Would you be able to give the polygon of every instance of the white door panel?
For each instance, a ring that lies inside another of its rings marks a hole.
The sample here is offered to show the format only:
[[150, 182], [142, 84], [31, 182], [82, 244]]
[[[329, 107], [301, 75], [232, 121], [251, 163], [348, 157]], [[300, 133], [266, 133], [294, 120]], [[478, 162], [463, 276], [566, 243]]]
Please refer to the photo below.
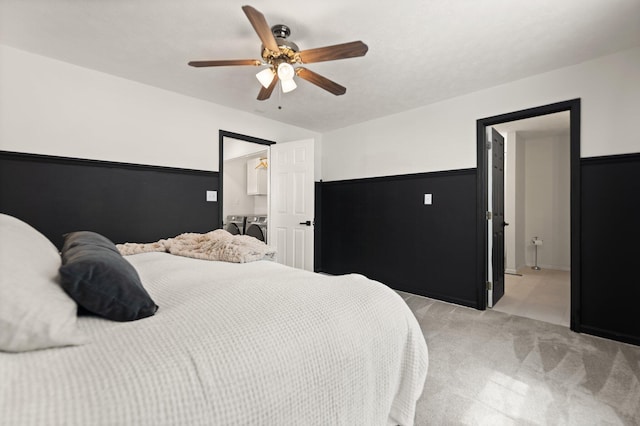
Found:
[[275, 259], [280, 263], [298, 268], [313, 271], [313, 259], [314, 229], [313, 225], [314, 215], [314, 141], [311, 139], [271, 145], [271, 211], [269, 217], [269, 223], [271, 235], [269, 240], [274, 242], [278, 253]]

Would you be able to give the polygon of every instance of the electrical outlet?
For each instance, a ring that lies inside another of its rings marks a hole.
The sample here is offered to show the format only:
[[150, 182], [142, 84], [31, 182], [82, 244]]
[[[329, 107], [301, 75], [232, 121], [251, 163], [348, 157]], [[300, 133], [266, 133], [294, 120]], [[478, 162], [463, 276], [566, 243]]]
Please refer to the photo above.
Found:
[[209, 202], [217, 202], [217, 191], [206, 191], [206, 201]]
[[424, 194], [424, 205], [431, 205], [432, 203], [432, 194]]

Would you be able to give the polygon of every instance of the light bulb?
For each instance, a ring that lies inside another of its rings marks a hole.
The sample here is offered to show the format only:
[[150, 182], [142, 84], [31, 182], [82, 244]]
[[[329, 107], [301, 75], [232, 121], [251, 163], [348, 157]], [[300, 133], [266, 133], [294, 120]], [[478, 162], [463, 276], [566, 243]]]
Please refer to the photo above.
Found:
[[256, 74], [256, 77], [264, 88], [269, 88], [270, 85], [275, 77], [275, 75], [272, 69], [273, 68], [268, 68], [261, 71]]

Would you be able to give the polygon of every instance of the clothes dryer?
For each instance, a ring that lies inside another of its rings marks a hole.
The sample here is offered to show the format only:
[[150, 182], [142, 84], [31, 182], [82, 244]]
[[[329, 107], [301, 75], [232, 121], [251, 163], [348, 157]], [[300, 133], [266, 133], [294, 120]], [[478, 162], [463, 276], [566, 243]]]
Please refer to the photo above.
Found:
[[259, 215], [254, 216], [248, 216], [246, 223], [246, 230], [245, 234], [250, 235], [266, 243], [267, 243], [267, 216]]
[[236, 215], [228, 215], [226, 222], [225, 229], [232, 234], [237, 235], [241, 235], [245, 234], [246, 224], [246, 216]]

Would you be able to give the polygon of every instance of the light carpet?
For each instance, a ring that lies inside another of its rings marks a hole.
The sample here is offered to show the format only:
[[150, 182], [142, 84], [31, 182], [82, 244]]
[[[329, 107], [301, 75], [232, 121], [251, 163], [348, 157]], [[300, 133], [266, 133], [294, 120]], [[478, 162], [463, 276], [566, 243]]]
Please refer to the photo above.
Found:
[[418, 319], [429, 348], [429, 369], [424, 391], [417, 404], [415, 425], [640, 425], [640, 347], [573, 332], [566, 327], [490, 310], [481, 311], [406, 293], [399, 292]]

